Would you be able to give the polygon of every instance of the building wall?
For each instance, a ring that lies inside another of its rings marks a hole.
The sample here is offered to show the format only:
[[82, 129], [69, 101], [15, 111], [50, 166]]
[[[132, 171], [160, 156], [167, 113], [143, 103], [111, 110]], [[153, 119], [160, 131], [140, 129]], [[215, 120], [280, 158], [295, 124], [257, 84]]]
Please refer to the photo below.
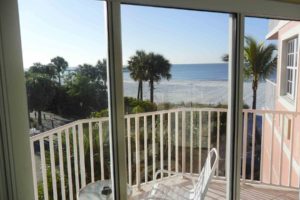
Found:
[[[298, 187], [298, 183], [300, 171], [300, 116], [296, 117], [290, 114], [285, 116], [292, 120], [292, 129], [289, 136], [285, 130], [284, 119], [277, 114], [274, 121], [274, 129], [272, 129], [272, 115], [267, 115], [264, 125], [264, 131], [263, 138], [264, 136], [263, 159], [263, 166], [262, 181], [265, 183], [269, 183], [289, 186], [289, 182], [294, 187]], [[300, 22], [289, 22], [278, 31], [278, 55], [277, 78], [277, 82], [275, 110], [279, 111], [300, 112], [300, 87], [299, 83], [300, 69], [299, 62], [300, 64], [300, 52], [299, 48], [300, 36]], [[285, 53], [286, 55], [285, 44], [286, 40], [290, 39], [298, 36], [298, 67], [295, 94], [295, 103], [290, 103], [284, 96], [284, 90], [280, 85], [286, 85], [282, 78], [286, 76], [283, 69], [286, 67]], [[270, 178], [270, 171], [272, 168], [272, 174]], [[271, 154], [272, 156], [272, 166], [271, 163]], [[290, 167], [292, 162], [292, 167]]]

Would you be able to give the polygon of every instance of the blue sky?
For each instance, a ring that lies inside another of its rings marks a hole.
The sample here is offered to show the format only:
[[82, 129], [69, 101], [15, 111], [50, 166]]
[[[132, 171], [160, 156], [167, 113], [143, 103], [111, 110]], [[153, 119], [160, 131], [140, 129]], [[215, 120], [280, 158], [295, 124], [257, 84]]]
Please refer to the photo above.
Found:
[[[58, 55], [63, 57], [68, 61], [70, 66], [75, 66], [85, 63], [95, 64], [98, 59], [106, 58], [107, 54], [107, 49], [105, 25], [105, 16], [104, 3], [100, 1], [88, 0], [19, 0], [21, 31], [24, 67], [27, 68], [34, 62], [48, 63], [50, 59]], [[134, 54], [136, 50], [142, 49], [148, 52], [152, 51], [158, 53], [162, 54], [174, 64], [191, 63], [216, 63], [221, 62], [220, 56], [228, 52], [228, 29], [229, 15], [225, 14], [183, 10], [159, 8], [123, 5], [121, 10], [122, 16], [122, 36], [123, 64], [126, 65], [128, 58]], [[265, 19], [246, 18], [246, 34], [251, 35], [259, 40], [263, 41], [268, 29], [268, 21]]]

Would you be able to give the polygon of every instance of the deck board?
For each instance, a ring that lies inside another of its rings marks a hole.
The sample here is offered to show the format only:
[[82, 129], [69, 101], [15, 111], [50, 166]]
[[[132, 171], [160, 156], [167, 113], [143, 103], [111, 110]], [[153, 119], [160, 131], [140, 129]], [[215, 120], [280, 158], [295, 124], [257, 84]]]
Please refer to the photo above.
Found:
[[[297, 191], [293, 190], [277, 188], [278, 187], [269, 187], [264, 185], [254, 184], [245, 184], [241, 186], [241, 200], [294, 200], [298, 200], [299, 195]], [[209, 188], [205, 200], [221, 200], [226, 199], [226, 186], [225, 181], [213, 180], [209, 186]], [[180, 178], [167, 178], [161, 181], [161, 182], [166, 185], [170, 186], [175, 185], [189, 189], [192, 187], [190, 181]], [[131, 200], [137, 200], [145, 198], [151, 189], [152, 185], [150, 182], [149, 184], [142, 185], [140, 190], [138, 192], [137, 188], [133, 189], [133, 194]]]

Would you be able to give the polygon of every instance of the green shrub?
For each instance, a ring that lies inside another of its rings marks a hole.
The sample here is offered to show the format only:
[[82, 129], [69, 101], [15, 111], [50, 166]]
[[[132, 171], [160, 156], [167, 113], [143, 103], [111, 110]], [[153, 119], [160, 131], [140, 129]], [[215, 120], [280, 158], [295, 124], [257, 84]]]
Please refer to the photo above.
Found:
[[[157, 105], [154, 103], [149, 102], [151, 101], [144, 101], [135, 99], [137, 98], [128, 97], [124, 97], [124, 100], [125, 114], [133, 114], [147, 112], [156, 111], [157, 109]], [[98, 112], [91, 112], [90, 117], [95, 118], [108, 117], [108, 109], [104, 109]]]

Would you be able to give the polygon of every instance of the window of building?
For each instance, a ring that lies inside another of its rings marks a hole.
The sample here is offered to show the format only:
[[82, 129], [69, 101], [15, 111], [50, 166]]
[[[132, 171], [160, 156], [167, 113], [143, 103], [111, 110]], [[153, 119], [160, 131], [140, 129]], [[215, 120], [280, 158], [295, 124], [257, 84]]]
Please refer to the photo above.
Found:
[[295, 96], [295, 91], [297, 72], [297, 64], [298, 44], [298, 40], [299, 39], [295, 38], [290, 40], [287, 42], [287, 68], [286, 66], [287, 72], [287, 83], [286, 87], [287, 87], [286, 93], [288, 97], [294, 100]]

